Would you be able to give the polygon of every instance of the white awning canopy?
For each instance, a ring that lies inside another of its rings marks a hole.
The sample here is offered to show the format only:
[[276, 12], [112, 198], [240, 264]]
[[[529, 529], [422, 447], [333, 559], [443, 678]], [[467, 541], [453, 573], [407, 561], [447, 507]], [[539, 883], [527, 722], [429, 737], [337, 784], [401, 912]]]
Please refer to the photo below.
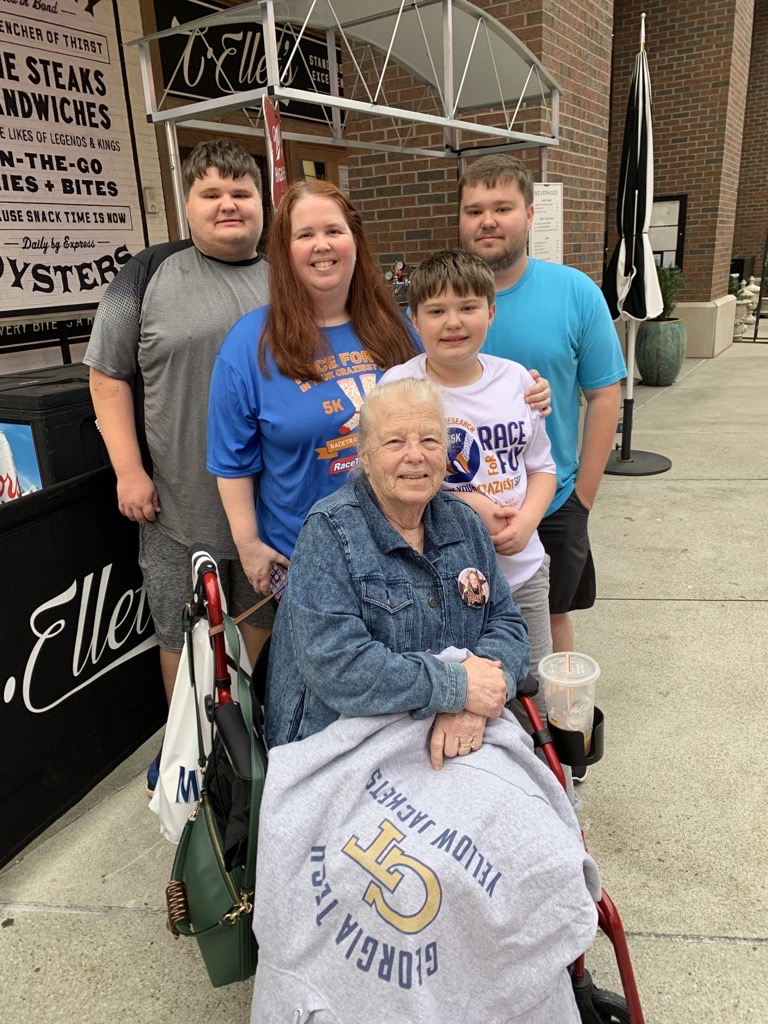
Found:
[[[285, 133], [284, 138], [437, 157], [457, 157], [474, 150], [544, 147], [558, 143], [558, 85], [528, 48], [494, 18], [465, 0], [398, 0], [387, 6], [375, 0], [256, 0], [129, 42], [140, 47], [148, 119], [170, 127], [179, 123], [221, 131], [221, 124], [204, 120], [233, 111], [259, 108], [264, 94], [287, 103], [312, 103], [323, 109], [329, 137]], [[159, 102], [152, 72], [151, 48], [170, 36], [187, 37], [187, 52], [206, 47], [206, 34], [214, 27], [251, 24], [264, 38], [266, 79], [256, 88], [232, 88], [218, 97], [188, 102], [168, 99], [174, 83], [166, 81]], [[324, 33], [332, 92], [291, 88], [291, 62], [302, 62], [301, 39]], [[389, 105], [386, 95], [386, 72], [394, 66], [405, 69], [424, 90], [406, 106]], [[344, 137], [345, 127], [354, 123], [354, 116], [388, 118], [396, 131], [387, 144]], [[442, 137], [435, 147], [412, 138], [417, 125], [442, 129]], [[339, 51], [344, 71], [343, 96], [335, 85]], [[521, 129], [522, 119], [544, 126], [539, 133]], [[295, 40], [286, 59], [285, 25]], [[248, 133], [263, 131], [253, 122]]]

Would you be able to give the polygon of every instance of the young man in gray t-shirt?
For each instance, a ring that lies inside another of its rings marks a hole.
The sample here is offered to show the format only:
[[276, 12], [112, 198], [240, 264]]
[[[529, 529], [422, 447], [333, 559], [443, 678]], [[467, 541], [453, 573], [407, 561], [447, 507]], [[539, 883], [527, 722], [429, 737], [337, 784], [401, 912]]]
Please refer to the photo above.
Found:
[[[216, 354], [230, 328], [243, 315], [268, 301], [267, 265], [256, 249], [264, 225], [258, 166], [245, 150], [222, 139], [197, 145], [182, 169], [191, 239], [152, 246], [132, 258], [110, 284], [100, 304], [84, 361], [91, 367], [90, 384], [96, 414], [117, 478], [117, 498], [121, 513], [140, 524], [140, 562], [161, 651], [161, 665], [166, 695], [170, 701], [183, 646], [181, 611], [191, 589], [191, 571], [185, 548], [196, 541], [212, 545], [221, 557], [220, 572], [231, 610], [238, 614], [257, 600], [241, 569], [214, 479], [205, 471], [208, 389]], [[242, 630], [252, 659], [269, 633], [272, 612], [268, 609]]]

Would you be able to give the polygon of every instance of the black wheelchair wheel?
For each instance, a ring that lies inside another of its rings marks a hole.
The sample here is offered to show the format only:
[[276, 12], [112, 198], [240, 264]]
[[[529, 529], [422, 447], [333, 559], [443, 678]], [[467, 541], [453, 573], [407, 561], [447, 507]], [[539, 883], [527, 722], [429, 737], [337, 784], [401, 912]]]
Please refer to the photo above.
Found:
[[602, 1024], [632, 1024], [630, 1013], [624, 998], [610, 991], [594, 988], [591, 994], [592, 1006]]

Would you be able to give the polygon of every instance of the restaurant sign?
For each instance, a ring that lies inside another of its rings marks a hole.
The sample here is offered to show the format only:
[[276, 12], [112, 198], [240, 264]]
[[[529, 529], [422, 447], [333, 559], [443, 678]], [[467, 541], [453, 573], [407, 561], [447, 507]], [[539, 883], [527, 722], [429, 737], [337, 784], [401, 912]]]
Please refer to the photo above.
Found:
[[73, 0], [65, 5], [0, 0], [0, 317], [11, 319], [40, 313], [44, 315], [95, 307], [105, 288], [132, 254], [148, 244], [140, 195], [132, 122], [121, 55], [121, 43], [115, 0]]
[[[259, 20], [209, 26], [199, 31], [164, 37], [158, 41], [165, 94], [191, 102], [216, 98], [267, 86], [266, 60], [262, 26]], [[290, 88], [331, 95], [331, 77], [325, 41], [303, 35], [282, 84]], [[154, 0], [157, 31], [176, 27], [231, 7], [208, 0]], [[283, 116], [301, 120], [326, 123], [331, 117], [330, 110], [314, 104], [280, 100]], [[291, 25], [278, 25], [276, 29], [279, 67], [282, 75], [296, 46], [297, 32]], [[343, 95], [341, 75], [338, 74], [338, 94]], [[341, 64], [341, 50], [337, 48], [337, 66]]]

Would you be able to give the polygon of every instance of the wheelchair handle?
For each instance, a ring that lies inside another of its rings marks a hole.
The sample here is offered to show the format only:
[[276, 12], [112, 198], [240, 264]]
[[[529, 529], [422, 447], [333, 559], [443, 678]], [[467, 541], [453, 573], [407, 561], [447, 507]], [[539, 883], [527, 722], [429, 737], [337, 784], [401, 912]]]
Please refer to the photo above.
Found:
[[[217, 567], [218, 554], [209, 546], [201, 544], [193, 544], [186, 550], [199, 584], [203, 590], [207, 606], [209, 627], [223, 626], [223, 614]], [[232, 702], [230, 677], [227, 663], [225, 637], [223, 630], [210, 637], [214, 656], [214, 679], [219, 704], [226, 704]]]

